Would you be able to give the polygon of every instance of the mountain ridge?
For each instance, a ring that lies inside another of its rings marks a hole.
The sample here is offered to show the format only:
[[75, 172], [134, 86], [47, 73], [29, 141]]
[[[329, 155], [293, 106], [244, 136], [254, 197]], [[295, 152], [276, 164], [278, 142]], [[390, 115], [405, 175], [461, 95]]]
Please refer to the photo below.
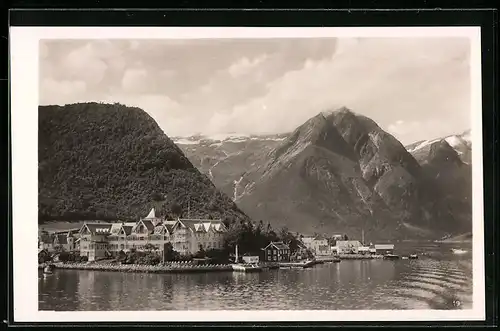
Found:
[[[281, 219], [274, 221], [291, 228], [301, 222], [282, 220], [295, 213], [304, 219], [311, 218], [311, 227], [302, 229], [307, 232], [322, 229], [313, 225], [332, 222], [331, 231], [343, 229], [334, 225], [343, 222], [333, 219], [353, 218], [350, 212], [357, 209], [358, 218], [373, 218], [373, 222], [391, 223], [391, 231], [402, 237], [418, 232], [427, 237], [432, 233], [436, 237], [445, 232], [453, 232], [453, 224], [455, 217], [451, 211], [444, 220], [435, 219], [436, 209], [443, 208], [440, 201], [444, 199], [432, 187], [428, 169], [424, 169], [406, 147], [394, 137], [380, 128], [376, 122], [347, 108], [320, 112], [290, 133], [280, 135], [280, 139], [266, 141], [254, 135], [252, 143], [244, 139], [231, 143], [236, 150], [242, 146], [237, 155], [218, 160], [216, 166], [209, 170], [215, 173], [214, 180], [217, 185], [223, 180], [217, 178], [232, 178], [222, 186], [234, 193], [233, 198], [239, 206], [251, 216], [257, 218], [269, 214], [271, 218]], [[348, 193], [336, 198], [345, 201], [349, 195], [352, 201], [358, 199], [361, 203], [351, 201], [352, 206], [338, 206], [338, 211], [325, 212], [330, 216], [312, 215], [331, 204], [331, 198], [323, 197], [317, 192], [308, 192], [308, 185], [318, 185], [324, 193], [329, 190]], [[323, 187], [315, 181], [306, 184], [297, 182], [298, 191], [304, 192], [305, 199], [317, 199], [315, 209], [306, 207], [299, 194], [293, 193], [293, 179], [303, 180], [305, 175], [314, 175], [318, 178], [331, 176], [337, 184]], [[214, 150], [223, 151], [226, 145], [222, 142], [214, 149], [208, 145], [180, 145], [190, 158], [204, 152], [211, 157]], [[258, 188], [262, 183], [275, 177], [284, 178], [295, 170], [295, 174], [279, 183], [271, 184], [266, 189]], [[247, 163], [243, 162], [253, 150], [257, 154]], [[382, 214], [375, 218], [371, 213], [375, 210]], [[361, 177], [353, 171], [356, 167], [360, 169]], [[277, 201], [275, 208], [269, 205], [273, 199]], [[223, 167], [224, 171], [214, 172], [218, 167]], [[287, 201], [283, 195], [289, 195], [291, 201]], [[248, 199], [251, 194], [260, 197]], [[369, 196], [373, 201], [364, 203]], [[201, 170], [200, 163], [194, 162]], [[467, 207], [462, 209], [467, 215]], [[350, 164], [347, 160], [355, 162]]]

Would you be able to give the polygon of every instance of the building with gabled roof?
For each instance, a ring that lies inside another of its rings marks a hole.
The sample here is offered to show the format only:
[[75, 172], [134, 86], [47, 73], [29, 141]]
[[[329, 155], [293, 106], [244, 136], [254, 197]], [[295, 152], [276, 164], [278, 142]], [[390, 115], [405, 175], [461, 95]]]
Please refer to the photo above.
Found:
[[332, 252], [328, 243], [328, 239], [321, 235], [315, 235], [317, 236], [312, 236], [302, 237], [301, 240], [310, 252], [317, 256], [326, 255], [330, 255]]
[[290, 247], [286, 244], [282, 242], [270, 242], [267, 246], [262, 249], [264, 252], [264, 261], [271, 262], [285, 262], [290, 261]]
[[79, 238], [73, 242], [79, 243], [80, 255], [89, 257], [90, 261], [109, 255], [113, 255], [121, 251], [128, 251], [132, 249], [143, 250], [149, 245], [153, 245], [158, 251], [162, 251], [166, 243], [170, 242], [176, 251], [182, 254], [195, 254], [201, 247], [206, 250], [223, 248], [223, 237], [227, 230], [222, 220], [198, 219], [186, 219], [164, 220], [156, 216], [154, 207], [147, 216], [136, 222], [84, 222], [78, 233]]
[[172, 242], [174, 249], [182, 254], [194, 254], [202, 248], [205, 250], [214, 249], [223, 249], [223, 235], [227, 232], [227, 228], [221, 220], [200, 219], [178, 219], [173, 228], [173, 240]]
[[39, 243], [39, 249], [44, 250], [48, 252], [53, 252], [54, 250], [54, 244], [55, 236], [46, 232], [42, 232], [39, 236], [38, 245]]

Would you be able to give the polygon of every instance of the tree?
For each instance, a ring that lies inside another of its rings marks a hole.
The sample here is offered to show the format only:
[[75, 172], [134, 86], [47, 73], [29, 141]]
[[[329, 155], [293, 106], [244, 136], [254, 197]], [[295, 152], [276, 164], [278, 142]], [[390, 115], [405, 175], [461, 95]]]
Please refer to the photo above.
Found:
[[148, 252], [152, 252], [150, 251], [156, 250], [156, 246], [152, 245], [154, 244], [148, 243], [144, 246], [144, 249]]
[[202, 245], [200, 243], [199, 247], [199, 251], [193, 256], [196, 258], [204, 258], [206, 257], [206, 253]]
[[169, 241], [169, 243], [165, 244], [164, 249], [164, 257], [165, 261], [171, 261], [176, 260], [180, 258], [180, 254], [174, 250], [172, 245]]
[[153, 201], [158, 201], [156, 202], [163, 201], [164, 199], [164, 198], [162, 194], [158, 192], [154, 192], [151, 197]]
[[176, 202], [173, 202], [170, 207], [170, 210], [173, 215], [177, 217], [181, 217], [182, 215], [182, 208], [180, 204]]

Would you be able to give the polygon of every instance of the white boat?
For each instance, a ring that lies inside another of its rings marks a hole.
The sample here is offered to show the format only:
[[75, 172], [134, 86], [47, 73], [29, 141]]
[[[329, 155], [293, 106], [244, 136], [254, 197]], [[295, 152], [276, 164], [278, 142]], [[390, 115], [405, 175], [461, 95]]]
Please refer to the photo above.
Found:
[[53, 272], [54, 266], [52, 265], [47, 265], [43, 270], [43, 274], [52, 274]]
[[458, 254], [458, 255], [467, 253], [468, 252], [467, 250], [459, 249], [452, 248], [451, 250], [454, 254]]
[[235, 250], [235, 263], [231, 265], [233, 270], [233, 271], [240, 272], [258, 272], [262, 271], [262, 267], [256, 264], [243, 263], [239, 263], [238, 260], [238, 245], [236, 245]]
[[241, 264], [237, 263], [239, 264], [232, 264], [233, 271], [240, 272], [258, 272], [262, 271], [262, 268], [260, 266], [253, 264]]

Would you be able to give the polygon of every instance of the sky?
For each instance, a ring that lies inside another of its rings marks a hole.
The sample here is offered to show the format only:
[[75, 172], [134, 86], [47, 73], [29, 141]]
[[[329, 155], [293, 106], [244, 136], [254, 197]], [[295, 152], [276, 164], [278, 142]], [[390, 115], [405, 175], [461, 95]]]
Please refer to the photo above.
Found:
[[460, 133], [470, 128], [470, 41], [465, 38], [416, 38], [341, 38], [243, 39], [81, 40], [40, 40], [39, 97], [41, 105], [61, 105], [78, 102], [115, 102], [142, 108], [152, 116], [168, 136], [208, 135], [229, 133], [252, 134], [288, 133], [319, 112], [345, 107], [371, 118], [405, 144]]

